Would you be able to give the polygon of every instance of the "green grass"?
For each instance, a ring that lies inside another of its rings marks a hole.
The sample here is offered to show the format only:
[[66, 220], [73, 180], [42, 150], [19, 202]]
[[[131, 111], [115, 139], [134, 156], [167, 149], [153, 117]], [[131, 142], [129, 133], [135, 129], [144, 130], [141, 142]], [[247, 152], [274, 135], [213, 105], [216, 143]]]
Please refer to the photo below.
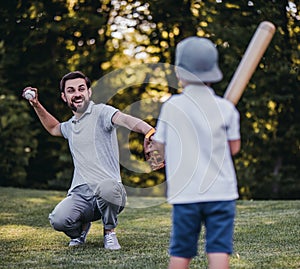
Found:
[[[16, 189], [17, 188], [0, 188], [0, 268], [124, 268], [166, 268], [168, 263], [168, 244], [171, 225], [170, 217], [171, 207], [165, 203], [163, 198], [142, 198], [130, 197], [128, 206], [119, 217], [118, 236], [122, 249], [118, 251], [107, 251], [102, 248], [102, 225], [100, 221], [94, 222], [85, 246], [76, 248], [68, 248], [68, 237], [61, 233], [54, 231], [48, 223], [48, 214], [53, 208], [64, 196], [65, 192]], [[238, 201], [235, 231], [235, 252], [231, 258], [231, 268], [300, 269], [300, 239], [299, 235], [300, 217], [300, 201]], [[203, 248], [203, 234], [199, 241], [199, 255], [193, 260], [190, 268], [206, 268], [207, 264]]]

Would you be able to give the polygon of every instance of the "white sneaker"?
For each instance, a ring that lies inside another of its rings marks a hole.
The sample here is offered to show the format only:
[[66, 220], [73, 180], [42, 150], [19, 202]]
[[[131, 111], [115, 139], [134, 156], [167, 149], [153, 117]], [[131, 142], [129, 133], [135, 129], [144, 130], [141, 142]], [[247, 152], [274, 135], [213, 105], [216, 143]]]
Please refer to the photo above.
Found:
[[106, 249], [113, 250], [117, 250], [121, 249], [121, 247], [116, 236], [116, 233], [114, 232], [110, 232], [112, 233], [105, 234], [104, 237], [104, 248]]
[[90, 229], [91, 225], [91, 223], [87, 223], [87, 225], [85, 229], [86, 230], [83, 230], [80, 237], [73, 239], [71, 239], [69, 243], [69, 247], [78, 246], [83, 245], [85, 243], [87, 235]]

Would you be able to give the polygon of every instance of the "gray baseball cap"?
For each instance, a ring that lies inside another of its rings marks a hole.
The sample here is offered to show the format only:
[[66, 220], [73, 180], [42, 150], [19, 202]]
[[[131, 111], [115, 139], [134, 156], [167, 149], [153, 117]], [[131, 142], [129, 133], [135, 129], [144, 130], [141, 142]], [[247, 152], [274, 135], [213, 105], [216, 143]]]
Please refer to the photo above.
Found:
[[212, 82], [217, 82], [222, 80], [223, 76], [221, 71], [218, 65], [218, 52], [213, 42], [206, 38], [202, 38], [194, 36], [186, 38], [177, 44], [176, 50], [175, 61], [176, 69], [179, 79], [189, 82], [195, 83]]

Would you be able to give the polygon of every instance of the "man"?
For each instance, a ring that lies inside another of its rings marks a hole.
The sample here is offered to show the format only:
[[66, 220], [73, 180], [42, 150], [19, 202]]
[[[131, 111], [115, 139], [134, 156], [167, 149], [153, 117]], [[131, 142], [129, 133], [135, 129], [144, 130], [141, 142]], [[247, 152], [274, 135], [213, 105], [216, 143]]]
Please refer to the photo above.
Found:
[[222, 74], [218, 66], [218, 53], [213, 43], [206, 38], [190, 37], [180, 42], [176, 48], [175, 62], [177, 75], [184, 88], [183, 93], [172, 97], [163, 104], [157, 126], [156, 132], [153, 138], [157, 147], [161, 147], [161, 153], [165, 152], [168, 202], [173, 205], [172, 221], [173, 225], [170, 246], [170, 256], [169, 269], [187, 269], [192, 258], [197, 255], [198, 240], [202, 224], [206, 227], [206, 251], [210, 269], [229, 269], [229, 256], [232, 252], [233, 230], [235, 211], [235, 201], [238, 197], [236, 177], [233, 162], [231, 156], [237, 154], [240, 148], [239, 114], [232, 103], [216, 95], [210, 85], [222, 79]]
[[74, 170], [72, 182], [67, 197], [60, 202], [49, 216], [50, 222], [54, 229], [63, 232], [71, 238], [69, 246], [76, 246], [84, 244], [92, 221], [102, 219], [104, 230], [104, 248], [112, 250], [117, 250], [121, 248], [116, 236], [115, 229], [117, 225], [117, 215], [124, 209], [126, 198], [126, 193], [120, 177], [119, 157], [116, 127], [122, 126], [145, 135], [153, 129], [150, 125], [139, 119], [123, 113], [114, 107], [103, 104], [96, 104], [90, 100], [92, 93], [90, 80], [81, 72], [77, 71], [66, 74], [60, 81], [61, 98], [70, 107], [73, 113], [73, 117], [67, 121], [61, 123], [46, 110], [39, 101], [37, 88], [28, 87], [23, 90], [23, 98], [27, 89], [35, 91], [35, 97], [29, 101], [46, 130], [53, 136], [62, 136], [68, 140], [70, 150], [73, 158]]

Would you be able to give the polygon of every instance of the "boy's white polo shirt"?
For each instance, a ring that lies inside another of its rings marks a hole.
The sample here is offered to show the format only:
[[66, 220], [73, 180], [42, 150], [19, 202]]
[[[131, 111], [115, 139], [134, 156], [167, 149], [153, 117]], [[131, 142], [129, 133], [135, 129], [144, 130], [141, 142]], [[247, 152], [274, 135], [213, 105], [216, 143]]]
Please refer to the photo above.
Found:
[[229, 147], [228, 140], [235, 140], [240, 139], [239, 124], [239, 114], [233, 104], [223, 98], [216, 96], [213, 90], [204, 85], [189, 85], [184, 90], [182, 94], [172, 96], [162, 107], [157, 126], [157, 130], [153, 138], [159, 142], [165, 144], [165, 151], [167, 182], [168, 187], [167, 190], [168, 201], [172, 204], [179, 203], [186, 203], [210, 201], [233, 200], [238, 197], [237, 185], [235, 171]]

